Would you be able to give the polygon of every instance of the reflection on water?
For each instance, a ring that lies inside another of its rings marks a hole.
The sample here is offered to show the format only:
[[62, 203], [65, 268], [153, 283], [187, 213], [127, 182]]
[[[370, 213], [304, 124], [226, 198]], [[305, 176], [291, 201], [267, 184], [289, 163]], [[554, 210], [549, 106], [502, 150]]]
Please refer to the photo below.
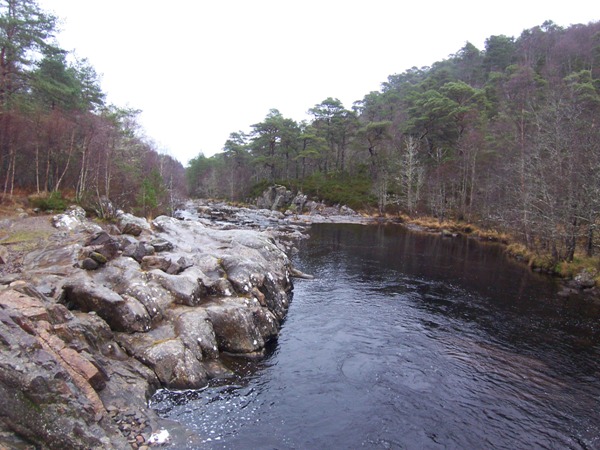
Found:
[[264, 361], [247, 363], [235, 384], [211, 386], [201, 391], [176, 393], [159, 392], [152, 403], [160, 413], [196, 429], [210, 448], [600, 448], [600, 381], [598, 307], [590, 302], [557, 297], [555, 283], [505, 258], [501, 247], [460, 238], [448, 238], [411, 232], [396, 226], [316, 225], [295, 262], [299, 269], [316, 275], [316, 280], [296, 280], [293, 302], [276, 347]]

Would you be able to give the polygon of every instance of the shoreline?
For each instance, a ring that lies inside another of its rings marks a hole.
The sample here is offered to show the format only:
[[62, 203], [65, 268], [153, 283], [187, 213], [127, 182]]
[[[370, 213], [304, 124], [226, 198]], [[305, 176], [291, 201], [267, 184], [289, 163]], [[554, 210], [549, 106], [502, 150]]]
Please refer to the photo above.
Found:
[[302, 228], [294, 225], [260, 230], [223, 224], [216, 220], [208, 223], [162, 216], [150, 221], [122, 213], [117, 222], [100, 224], [85, 217], [83, 209], [72, 206], [64, 215], [21, 216], [3, 221], [0, 230], [0, 243], [4, 250], [0, 289], [0, 400], [6, 406], [0, 421], [0, 446], [31, 448], [129, 448], [145, 450], [156, 445], [172, 445], [178, 448], [199, 445], [199, 437], [171, 420], [160, 418], [147, 404], [156, 389], [195, 389], [204, 387], [211, 378], [230, 378], [233, 374], [219, 356], [226, 353], [251, 357], [260, 356], [271, 340], [276, 339], [291, 299], [292, 276], [306, 276], [293, 268], [286, 252], [292, 249], [294, 240], [305, 238]]
[[[0, 333], [2, 364], [0, 368], [0, 401], [9, 406], [0, 423], [0, 445], [27, 447], [31, 442], [44, 448], [131, 448], [145, 450], [155, 445], [195, 446], [199, 437], [173, 421], [159, 417], [147, 402], [158, 389], [197, 389], [206, 386], [210, 379], [225, 379], [233, 374], [219, 355], [259, 357], [278, 334], [291, 299], [292, 278], [311, 278], [292, 267], [289, 257], [298, 251], [295, 243], [307, 237], [307, 226], [320, 223], [401, 225], [412, 231], [455, 236], [460, 231], [444, 228], [433, 229], [394, 218], [382, 218], [355, 214], [289, 214], [263, 209], [233, 207], [222, 203], [190, 202], [172, 217], [162, 216], [150, 222], [124, 213], [115, 223], [99, 223], [85, 217], [83, 210], [73, 206], [66, 214], [18, 217], [0, 222], [0, 248], [4, 248], [0, 290]], [[581, 295], [581, 290], [566, 285], [564, 295]], [[463, 230], [460, 234], [486, 241]], [[35, 380], [45, 380], [42, 391]], [[74, 429], [84, 430], [75, 438]]]

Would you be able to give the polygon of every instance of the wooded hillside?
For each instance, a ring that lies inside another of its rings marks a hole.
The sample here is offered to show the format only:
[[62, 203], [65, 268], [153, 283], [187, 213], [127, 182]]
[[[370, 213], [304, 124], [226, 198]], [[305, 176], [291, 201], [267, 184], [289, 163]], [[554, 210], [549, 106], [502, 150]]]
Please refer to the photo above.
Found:
[[68, 196], [102, 215], [109, 198], [115, 206], [147, 215], [167, 209], [172, 196], [185, 195], [184, 168], [179, 162], [169, 156], [158, 153], [151, 142], [143, 138], [136, 121], [138, 111], [106, 104], [95, 69], [85, 60], [76, 60], [56, 44], [57, 18], [41, 10], [35, 0], [0, 0], [0, 192], [5, 203], [15, 194], [36, 194], [36, 201], [45, 206], [61, 205], [60, 196]]
[[591, 255], [598, 246], [596, 235], [600, 210], [600, 22], [563, 28], [550, 21], [522, 32], [519, 37], [489, 36], [482, 51], [469, 43], [443, 61], [389, 76], [380, 91], [370, 92], [348, 110], [337, 99], [329, 98], [309, 109], [312, 121], [297, 123], [272, 109], [262, 122], [251, 125], [251, 133], [233, 132], [220, 154], [207, 158], [200, 154], [187, 168], [189, 190], [196, 195], [242, 200], [251, 195], [252, 189], [275, 181], [334, 203], [345, 203], [354, 208], [378, 207], [379, 211], [398, 212], [464, 220], [507, 229], [521, 237], [528, 246], [551, 252], [556, 259], [572, 259], [577, 246]]
[[200, 155], [191, 161], [186, 171], [174, 158], [159, 153], [153, 143], [144, 138], [136, 121], [137, 111], [107, 104], [96, 73], [88, 61], [73, 58], [54, 41], [58, 19], [40, 9], [35, 0], [0, 0], [0, 191], [5, 203], [15, 194], [34, 194], [43, 206], [60, 205], [60, 196], [67, 196], [103, 216], [108, 199], [116, 206], [149, 216], [168, 209], [174, 198], [190, 193], [197, 196], [246, 200], [274, 181], [326, 201], [385, 212], [435, 216], [441, 221], [452, 218], [504, 229], [516, 234], [528, 247], [553, 253], [555, 259], [571, 260], [577, 248], [591, 256], [597, 248], [600, 199], [600, 22], [563, 28], [551, 22], [524, 31], [517, 38], [501, 35], [488, 37], [482, 50], [469, 43], [445, 60], [389, 76], [380, 91], [370, 92], [348, 109], [338, 99], [328, 98], [308, 109], [312, 120], [298, 123], [273, 108], [261, 122], [251, 125], [249, 133], [232, 132], [221, 153], [209, 158]]

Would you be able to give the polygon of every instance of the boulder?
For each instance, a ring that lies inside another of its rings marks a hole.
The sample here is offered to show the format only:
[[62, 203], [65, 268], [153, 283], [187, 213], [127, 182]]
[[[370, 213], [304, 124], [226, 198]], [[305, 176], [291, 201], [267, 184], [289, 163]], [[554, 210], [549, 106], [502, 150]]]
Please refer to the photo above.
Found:
[[130, 257], [134, 259], [140, 264], [145, 256], [152, 256], [155, 252], [154, 247], [151, 246], [143, 242], [138, 242], [140, 243], [131, 244], [126, 247], [123, 252], [123, 256]]
[[164, 319], [164, 312], [170, 307], [173, 302], [171, 293], [162, 288], [158, 283], [151, 281], [147, 281], [141, 277], [138, 279], [132, 279], [125, 290], [119, 293], [122, 295], [133, 298], [143, 305], [146, 310], [153, 321]]
[[248, 299], [227, 299], [208, 305], [206, 310], [211, 321], [220, 350], [233, 353], [249, 354], [262, 351], [267, 343], [277, 335], [278, 329], [278, 322], [268, 309], [262, 307], [255, 302]]
[[133, 297], [120, 295], [108, 288], [89, 281], [82, 281], [76, 280], [67, 282], [64, 287], [64, 295], [63, 300], [70, 309], [78, 309], [84, 312], [95, 312], [107, 322], [113, 330], [129, 332], [148, 330], [151, 319], [145, 307]]
[[88, 257], [83, 259], [80, 264], [80, 267], [85, 270], [95, 270], [99, 268], [100, 264], [96, 261], [93, 259]]
[[580, 290], [593, 288], [596, 284], [595, 278], [598, 276], [598, 271], [591, 269], [584, 269], [579, 273], [571, 280], [570, 285], [575, 288]]
[[117, 240], [104, 231], [99, 232], [95, 233], [85, 242], [86, 247], [90, 247], [91, 251], [98, 253], [103, 256], [105, 260], [109, 260], [113, 259], [118, 255], [121, 246]]
[[149, 244], [153, 247], [156, 252], [170, 251], [174, 248], [173, 244], [165, 239], [155, 239], [149, 242]]
[[65, 213], [53, 216], [52, 221], [53, 226], [60, 229], [72, 232], [73, 231], [81, 231], [98, 232], [102, 230], [100, 226], [91, 222], [86, 220], [86, 214], [84, 209], [79, 206], [70, 206]]
[[128, 234], [134, 236], [138, 236], [144, 232], [151, 232], [151, 227], [145, 219], [137, 217], [127, 213], [122, 213], [118, 215], [118, 226], [122, 234]]

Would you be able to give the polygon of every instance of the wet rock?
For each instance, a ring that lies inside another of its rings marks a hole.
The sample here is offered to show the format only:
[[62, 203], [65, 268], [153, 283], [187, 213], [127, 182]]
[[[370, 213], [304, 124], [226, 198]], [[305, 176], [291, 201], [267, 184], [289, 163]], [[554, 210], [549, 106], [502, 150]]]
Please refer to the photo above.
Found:
[[302, 279], [306, 279], [309, 280], [314, 279], [314, 276], [309, 274], [304, 273], [299, 270], [294, 268], [290, 268], [289, 272], [291, 277]]
[[187, 389], [200, 388], [206, 385], [208, 378], [203, 366], [189, 349], [188, 350], [180, 339], [171, 339], [154, 344], [144, 352], [142, 358], [154, 371], [163, 385], [170, 388], [177, 389]]
[[238, 293], [248, 294], [255, 286], [264, 294], [266, 303], [269, 308], [281, 321], [287, 313], [289, 292], [291, 285], [288, 274], [280, 272], [288, 266], [287, 255], [268, 239], [260, 240], [255, 240], [246, 235], [240, 235], [236, 242], [235, 251], [223, 257], [222, 264], [227, 274], [227, 278], [233, 285]]

